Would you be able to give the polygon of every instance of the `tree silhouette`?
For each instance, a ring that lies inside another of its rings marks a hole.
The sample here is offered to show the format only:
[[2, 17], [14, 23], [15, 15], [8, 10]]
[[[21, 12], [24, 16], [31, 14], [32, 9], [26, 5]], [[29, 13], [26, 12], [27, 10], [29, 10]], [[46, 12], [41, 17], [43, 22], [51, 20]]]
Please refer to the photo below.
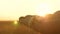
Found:
[[53, 34], [51, 33], [56, 34], [58, 33], [59, 34], [60, 32], [60, 11], [57, 11], [53, 14], [48, 15], [47, 19], [46, 20], [45, 31], [48, 33]]
[[20, 23], [22, 23], [27, 26], [39, 32], [43, 31], [42, 30], [42, 27], [43, 17], [35, 15], [28, 15], [24, 17], [23, 16], [23, 20], [20, 16], [19, 22], [20, 20]]

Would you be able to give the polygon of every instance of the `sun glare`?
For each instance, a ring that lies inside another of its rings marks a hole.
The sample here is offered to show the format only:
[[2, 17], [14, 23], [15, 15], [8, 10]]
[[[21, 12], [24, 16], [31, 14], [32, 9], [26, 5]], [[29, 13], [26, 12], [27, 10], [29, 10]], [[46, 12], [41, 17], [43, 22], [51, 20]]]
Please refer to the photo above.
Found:
[[37, 10], [37, 14], [44, 17], [45, 15], [46, 17], [46, 15], [51, 13], [50, 10], [51, 12], [50, 7], [47, 3], [43, 3], [39, 5], [38, 4]]
[[43, 16], [43, 17], [47, 15], [48, 13], [41, 11], [43, 12], [38, 12], [38, 15]]
[[18, 22], [16, 21], [14, 21], [14, 24], [18, 24]]

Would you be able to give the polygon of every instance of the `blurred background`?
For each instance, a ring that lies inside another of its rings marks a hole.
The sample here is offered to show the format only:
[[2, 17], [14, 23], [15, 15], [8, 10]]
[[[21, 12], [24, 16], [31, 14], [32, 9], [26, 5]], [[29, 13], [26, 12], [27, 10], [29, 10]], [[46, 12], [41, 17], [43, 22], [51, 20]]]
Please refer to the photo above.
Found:
[[59, 34], [60, 32], [60, 1], [59, 3], [60, 0], [0, 0], [0, 34]]

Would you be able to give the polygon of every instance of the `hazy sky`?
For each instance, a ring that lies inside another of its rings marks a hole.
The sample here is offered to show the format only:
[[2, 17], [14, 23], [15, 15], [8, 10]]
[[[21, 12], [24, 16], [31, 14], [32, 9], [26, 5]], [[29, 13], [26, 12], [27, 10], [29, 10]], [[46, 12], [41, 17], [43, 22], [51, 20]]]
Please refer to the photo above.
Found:
[[[35, 15], [38, 13], [40, 12], [38, 11], [43, 12], [46, 11], [44, 12], [49, 11], [49, 13], [52, 13], [56, 11], [56, 10], [60, 10], [60, 0], [0, 0], [0, 20], [19, 20], [17, 19], [21, 16], [23, 16], [28, 14]], [[44, 10], [45, 11], [43, 11], [43, 10]]]

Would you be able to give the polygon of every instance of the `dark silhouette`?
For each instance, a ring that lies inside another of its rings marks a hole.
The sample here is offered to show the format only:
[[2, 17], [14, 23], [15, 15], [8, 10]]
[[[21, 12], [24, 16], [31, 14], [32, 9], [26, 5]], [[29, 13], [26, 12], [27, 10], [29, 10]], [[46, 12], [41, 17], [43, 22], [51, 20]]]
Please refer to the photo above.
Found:
[[45, 33], [50, 34], [60, 34], [60, 11], [57, 11], [53, 14], [51, 14], [47, 16], [45, 20], [46, 20], [45, 24], [46, 23], [44, 27], [45, 27]]
[[35, 15], [28, 15], [24, 17], [20, 17], [19, 19], [19, 23], [23, 24], [28, 27], [31, 28], [37, 32], [39, 32], [43, 34], [60, 34], [60, 11], [56, 11], [54, 14], [50, 14], [45, 17], [43, 17]]
[[42, 23], [44, 21], [43, 17], [35, 15], [28, 15], [24, 17], [20, 17], [19, 20], [20, 23], [25, 25], [39, 32], [42, 32], [42, 28], [43, 30], [42, 26], [43, 28]]

